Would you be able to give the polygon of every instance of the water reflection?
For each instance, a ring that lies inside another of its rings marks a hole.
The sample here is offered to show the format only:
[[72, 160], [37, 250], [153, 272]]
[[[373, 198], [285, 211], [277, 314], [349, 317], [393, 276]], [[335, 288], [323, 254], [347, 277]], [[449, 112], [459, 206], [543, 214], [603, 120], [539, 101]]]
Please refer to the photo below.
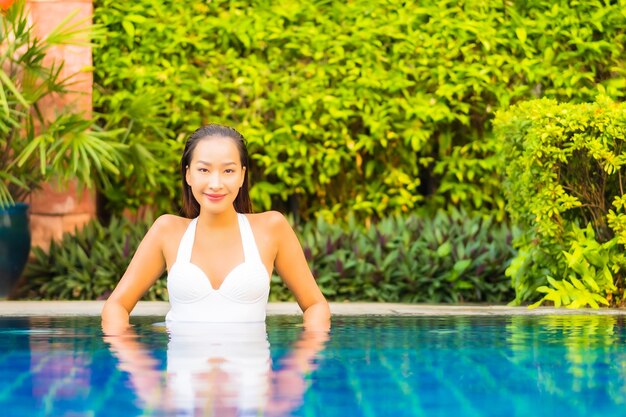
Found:
[[99, 323], [96, 319], [0, 319], [0, 408], [3, 417], [35, 415], [81, 415], [160, 416], [179, 415], [352, 416], [482, 416], [550, 416], [564, 414], [570, 417], [622, 415], [626, 397], [626, 325], [624, 316], [568, 316], [534, 317], [338, 317], [333, 320], [332, 335], [301, 332], [295, 318], [269, 318], [267, 328], [249, 328], [240, 332], [228, 325], [221, 329], [182, 328], [176, 330], [152, 326], [158, 318], [137, 319], [134, 333], [103, 341]]
[[[605, 399], [615, 404], [624, 404], [626, 400], [625, 372], [619, 370], [626, 361], [623, 340], [624, 316], [615, 316], [574, 315], [570, 316], [511, 317], [507, 326], [508, 342], [512, 350], [510, 357], [512, 363], [532, 368], [538, 390], [563, 397], [567, 393], [593, 392], [605, 389], [608, 395]], [[572, 395], [571, 402], [584, 406], [584, 401]]]
[[160, 370], [160, 363], [132, 329], [123, 336], [105, 336], [105, 340], [119, 363], [118, 368], [128, 373], [134, 390], [141, 402], [140, 407], [162, 413], [181, 416], [210, 415], [230, 416], [287, 415], [301, 405], [307, 386], [307, 376], [315, 369], [316, 360], [329, 338], [329, 333], [303, 330], [289, 351], [272, 367], [268, 337], [265, 323], [226, 324], [175, 323], [166, 325], [169, 338], [167, 348], [166, 371]]

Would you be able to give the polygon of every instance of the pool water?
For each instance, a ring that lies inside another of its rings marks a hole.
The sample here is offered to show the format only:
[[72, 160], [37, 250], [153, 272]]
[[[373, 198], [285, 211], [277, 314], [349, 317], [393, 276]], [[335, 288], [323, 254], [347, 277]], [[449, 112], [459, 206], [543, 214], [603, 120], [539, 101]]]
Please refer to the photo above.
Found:
[[613, 416], [626, 415], [626, 344], [625, 318], [620, 316], [569, 316], [504, 316], [388, 317], [382, 316], [334, 317], [330, 334], [303, 331], [300, 317], [283, 316], [269, 317], [265, 326], [232, 326], [166, 329], [160, 316], [134, 319], [134, 335], [103, 339], [98, 318], [0, 318], [0, 415], [5, 416], [418, 416]]

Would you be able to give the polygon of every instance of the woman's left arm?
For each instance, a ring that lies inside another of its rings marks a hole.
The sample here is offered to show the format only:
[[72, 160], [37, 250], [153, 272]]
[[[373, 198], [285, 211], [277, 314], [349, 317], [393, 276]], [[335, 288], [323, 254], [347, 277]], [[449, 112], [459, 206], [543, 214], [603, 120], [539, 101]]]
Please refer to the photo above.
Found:
[[304, 314], [304, 327], [308, 330], [328, 330], [330, 326], [330, 311], [328, 303], [319, 288], [309, 268], [300, 243], [295, 233], [284, 216], [277, 212], [271, 212], [271, 222], [273, 234], [277, 240], [277, 252], [275, 262], [275, 267], [277, 272], [294, 295]]

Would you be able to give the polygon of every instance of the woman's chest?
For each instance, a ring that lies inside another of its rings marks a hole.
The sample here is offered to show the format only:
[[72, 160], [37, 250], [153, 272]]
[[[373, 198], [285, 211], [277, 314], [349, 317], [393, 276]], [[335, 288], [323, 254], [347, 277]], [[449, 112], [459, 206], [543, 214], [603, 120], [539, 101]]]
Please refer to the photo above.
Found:
[[[271, 275], [277, 252], [277, 246], [272, 235], [260, 227], [255, 227], [252, 231], [254, 242], [244, 242], [240, 234], [234, 233], [219, 236], [203, 235], [201, 231], [196, 231], [187, 261], [199, 267], [207, 276], [214, 277], [218, 284], [236, 267], [246, 262], [246, 252], [256, 251], [262, 263], [265, 267], [269, 275]], [[163, 241], [163, 250], [167, 271], [170, 271], [180, 255], [179, 249], [186, 230], [182, 229]]]

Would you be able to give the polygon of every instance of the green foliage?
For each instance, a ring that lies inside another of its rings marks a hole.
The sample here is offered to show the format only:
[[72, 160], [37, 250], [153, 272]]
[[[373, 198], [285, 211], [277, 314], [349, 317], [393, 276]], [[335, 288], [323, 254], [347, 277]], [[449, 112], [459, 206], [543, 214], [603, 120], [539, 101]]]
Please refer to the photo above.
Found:
[[[353, 219], [343, 227], [329, 223], [320, 218], [307, 224], [298, 230], [307, 259], [320, 287], [329, 300], [424, 302], [500, 302], [510, 300], [512, 292], [503, 271], [512, 255], [509, 230], [503, 225], [482, 217], [469, 217], [463, 212], [454, 211], [449, 215], [442, 212], [432, 219], [401, 216], [390, 217], [368, 228], [358, 225]], [[74, 236], [66, 234], [61, 242], [52, 244], [48, 254], [36, 248], [34, 258], [27, 266], [19, 297], [39, 299], [105, 299], [124, 272], [136, 248], [149, 226], [150, 220], [135, 224], [114, 218], [107, 227], [93, 221]], [[270, 297], [272, 301], [294, 299], [277, 276], [272, 276]], [[166, 283], [163, 275], [147, 294], [146, 299], [167, 299]]]
[[626, 246], [626, 215], [625, 211], [626, 205], [626, 196], [622, 193], [621, 197], [616, 196], [612, 204], [614, 208], [609, 210], [607, 216], [607, 221], [608, 225], [614, 232], [616, 237], [619, 244]]
[[69, 107], [59, 108], [54, 113], [49, 110], [51, 98], [62, 96], [70, 91], [73, 78], [62, 76], [64, 69], [64, 61], [50, 59], [49, 52], [54, 48], [77, 44], [91, 35], [84, 27], [84, 22], [74, 20], [71, 14], [44, 38], [37, 38], [23, 0], [14, 3], [0, 18], [0, 208], [18, 200], [22, 201], [32, 191], [53, 178], [60, 180], [78, 179], [88, 186], [92, 185], [95, 174], [100, 174], [103, 179], [108, 174], [117, 175], [121, 159], [122, 146], [116, 142], [115, 129], [107, 132], [94, 126], [93, 122]]
[[623, 302], [626, 265], [623, 253], [625, 238], [624, 188], [626, 127], [626, 105], [615, 103], [606, 98], [600, 98], [593, 104], [560, 104], [552, 100], [538, 100], [522, 103], [498, 114], [495, 122], [496, 130], [503, 145], [504, 165], [506, 169], [505, 191], [507, 198], [507, 208], [513, 221], [519, 224], [523, 232], [514, 242], [519, 251], [506, 274], [511, 276], [516, 293], [515, 303], [536, 299], [539, 293], [546, 294], [539, 302], [547, 300], [572, 307]]
[[127, 128], [125, 140], [133, 159], [104, 191], [114, 212], [148, 203], [170, 212], [178, 192], [177, 164], [181, 142], [193, 129], [208, 121], [232, 124], [246, 135], [253, 158], [253, 202], [258, 209], [285, 208], [288, 203], [308, 218], [323, 209], [328, 217], [353, 211], [360, 217], [379, 218], [391, 213], [410, 212], [424, 203], [436, 208], [450, 205], [495, 212], [502, 219], [505, 200], [500, 192], [499, 159], [501, 143], [492, 137], [491, 122], [495, 109], [526, 99], [543, 96], [578, 102], [591, 100], [600, 91], [619, 99], [626, 97], [625, 69], [626, 21], [623, 1], [609, 3], [598, 1], [573, 2], [540, 0], [519, 2], [485, 1], [331, 2], [323, 0], [281, 1], [218, 0], [209, 2], [161, 0], [116, 1], [96, 0], [94, 20], [108, 32], [94, 51], [96, 91], [93, 98], [102, 126]]
[[556, 307], [563, 305], [572, 308], [590, 306], [594, 308], [599, 308], [599, 304], [609, 305], [608, 300], [602, 295], [611, 294], [617, 290], [613, 282], [613, 272], [608, 267], [614, 264], [615, 272], [619, 272], [619, 265], [612, 261], [611, 256], [621, 256], [614, 250], [617, 243], [615, 238], [601, 245], [596, 239], [594, 231], [590, 223], [585, 230], [581, 230], [577, 226], [573, 226], [573, 235], [570, 240], [571, 247], [569, 251], [563, 251], [566, 261], [566, 267], [565, 272], [567, 276], [561, 280], [556, 280], [550, 276], [545, 277], [550, 285], [537, 287], [537, 292], [545, 293], [544, 297], [531, 306], [535, 307], [546, 301], [552, 301]]
[[[52, 242], [48, 253], [39, 248], [33, 248], [34, 258], [29, 261], [23, 276], [23, 283], [16, 297], [34, 299], [85, 300], [106, 299], [124, 273], [137, 247], [151, 224], [151, 220], [134, 223], [124, 219], [113, 218], [107, 227], [96, 221], [90, 222], [82, 229], [74, 234], [65, 234], [60, 242]], [[143, 297], [148, 300], [166, 299], [167, 295], [164, 273]]]
[[[370, 227], [364, 228], [351, 219], [344, 227], [318, 219], [305, 225], [299, 233], [307, 259], [321, 289], [328, 299], [338, 301], [431, 302], [499, 302], [511, 300], [512, 294], [510, 285], [504, 274], [508, 261], [513, 255], [510, 243], [510, 231], [505, 225], [496, 223], [489, 218], [476, 216], [472, 217], [461, 211], [452, 211], [450, 215], [440, 211], [434, 218], [422, 218], [414, 216], [397, 216], [389, 217]], [[279, 277], [273, 277], [271, 300], [291, 300], [291, 295], [281, 283]]]

